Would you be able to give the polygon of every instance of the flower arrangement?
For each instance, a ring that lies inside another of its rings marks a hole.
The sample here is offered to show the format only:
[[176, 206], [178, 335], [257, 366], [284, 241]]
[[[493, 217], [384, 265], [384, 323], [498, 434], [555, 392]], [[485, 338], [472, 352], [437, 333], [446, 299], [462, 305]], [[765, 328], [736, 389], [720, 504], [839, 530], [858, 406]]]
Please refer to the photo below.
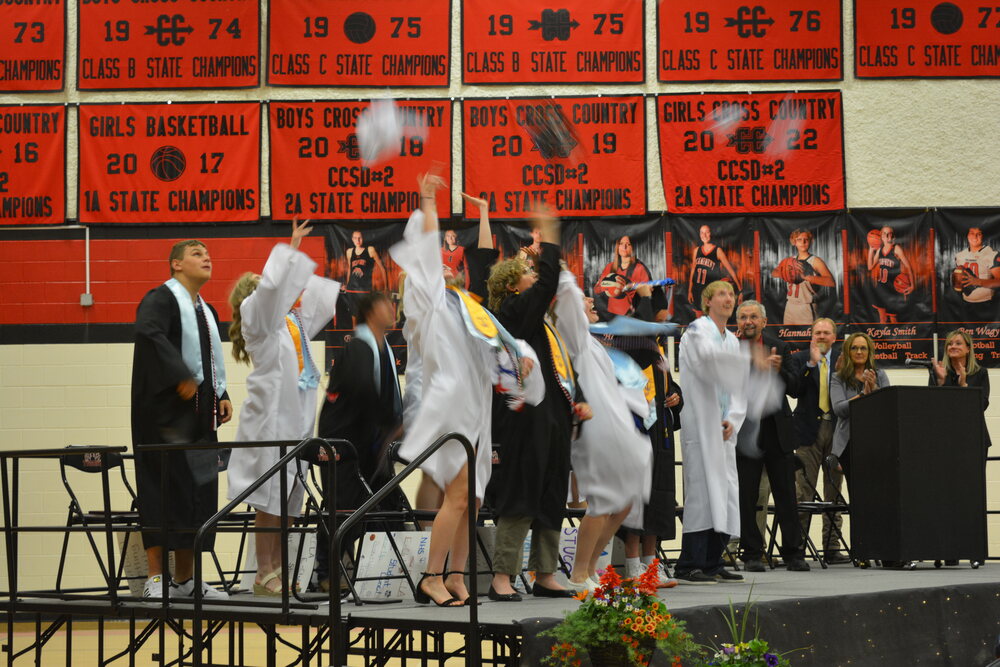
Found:
[[647, 666], [657, 648], [671, 658], [671, 667], [680, 667], [682, 659], [700, 650], [686, 631], [684, 622], [673, 618], [656, 594], [659, 577], [659, 560], [654, 560], [642, 575], [634, 579], [623, 579], [610, 565], [601, 577], [599, 586], [591, 593], [584, 591], [575, 597], [583, 603], [578, 609], [568, 614], [560, 624], [541, 634], [557, 639], [545, 664], [575, 666], [581, 664], [581, 651], [587, 650], [595, 667], [604, 658], [604, 664], [612, 665]]
[[759, 637], [759, 627], [755, 613], [754, 638], [745, 641], [748, 620], [753, 604], [750, 599], [752, 587], [740, 621], [737, 617], [737, 612], [731, 600], [729, 604], [729, 615], [723, 614], [732, 638], [732, 643], [724, 643], [718, 647], [705, 647], [714, 652], [704, 664], [705, 667], [736, 665], [744, 667], [790, 667], [790, 661], [784, 657], [788, 653], [780, 653], [773, 651], [767, 642]]

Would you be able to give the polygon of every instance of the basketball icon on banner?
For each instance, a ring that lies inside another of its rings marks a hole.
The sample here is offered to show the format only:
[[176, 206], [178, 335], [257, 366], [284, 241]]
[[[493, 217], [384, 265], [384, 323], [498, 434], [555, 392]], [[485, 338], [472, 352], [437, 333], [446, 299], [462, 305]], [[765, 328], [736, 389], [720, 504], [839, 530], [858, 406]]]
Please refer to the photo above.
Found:
[[935, 30], [942, 34], [947, 35], [955, 33], [962, 27], [963, 21], [963, 14], [960, 8], [954, 4], [949, 2], [943, 2], [934, 7], [931, 13], [931, 23]]
[[172, 146], [162, 146], [154, 151], [150, 160], [150, 167], [155, 177], [162, 181], [169, 182], [177, 180], [184, 172], [186, 165], [186, 158], [181, 150]]
[[364, 12], [355, 12], [347, 17], [344, 22], [344, 32], [346, 37], [352, 42], [356, 44], [364, 44], [371, 40], [376, 34], [376, 25], [372, 16]]

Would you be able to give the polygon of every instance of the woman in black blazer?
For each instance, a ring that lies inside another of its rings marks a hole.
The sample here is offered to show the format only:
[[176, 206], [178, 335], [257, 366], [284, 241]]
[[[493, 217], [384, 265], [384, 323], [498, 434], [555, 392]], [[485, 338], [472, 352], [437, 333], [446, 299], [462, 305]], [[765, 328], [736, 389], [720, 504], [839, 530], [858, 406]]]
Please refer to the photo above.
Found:
[[990, 388], [988, 371], [977, 363], [974, 351], [974, 344], [969, 334], [961, 330], [956, 330], [949, 333], [945, 340], [945, 353], [942, 363], [934, 359], [930, 374], [929, 386], [938, 386], [976, 387], [981, 388], [982, 409], [984, 413], [984, 424], [983, 428], [985, 447], [991, 447], [991, 441], [985, 421], [985, 412], [988, 407]]

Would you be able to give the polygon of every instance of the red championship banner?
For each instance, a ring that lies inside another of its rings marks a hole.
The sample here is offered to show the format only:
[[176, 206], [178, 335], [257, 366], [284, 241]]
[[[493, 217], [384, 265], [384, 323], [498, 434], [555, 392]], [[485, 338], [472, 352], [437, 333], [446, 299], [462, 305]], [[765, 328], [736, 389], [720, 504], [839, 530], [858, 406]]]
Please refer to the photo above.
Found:
[[159, 2], [142, 2], [135, 0], [80, 0], [78, 11], [79, 38], [77, 87], [81, 90], [229, 88], [252, 87], [259, 85], [259, 51], [260, 9], [257, 0], [236, 0], [201, 2], [193, 0], [163, 0]]
[[364, 2], [321, 2], [317, 0], [274, 0], [271, 4], [268, 44], [267, 80], [270, 86], [401, 86], [448, 87], [450, 78], [451, 0], [368, 0]]
[[[417, 176], [427, 170], [430, 163], [439, 162], [444, 174], [451, 174], [451, 101], [422, 99], [397, 102], [397, 110], [405, 125], [396, 154], [370, 167], [362, 164], [356, 126], [359, 117], [368, 106], [366, 102], [273, 102], [269, 103], [271, 212], [273, 219], [286, 220], [296, 217], [318, 220], [404, 220], [419, 207]], [[438, 211], [442, 218], [451, 216], [450, 194], [443, 192], [438, 197]]]
[[130, 104], [79, 105], [79, 220], [83, 223], [202, 223], [255, 221], [259, 219], [260, 155], [260, 105], [253, 103]]
[[[464, 191], [488, 200], [492, 219], [523, 219], [534, 206], [542, 203], [563, 216], [606, 217], [640, 215], [646, 213], [645, 140], [645, 107], [643, 96], [532, 98], [465, 100], [463, 106]], [[464, 217], [475, 218], [478, 212], [467, 204]]]
[[858, 78], [945, 77], [957, 78], [1000, 77], [1000, 3], [975, 0], [954, 0], [950, 2], [935, 0], [908, 0], [887, 2], [880, 0], [854, 0], [855, 74]]
[[35, 106], [0, 106], [0, 224], [62, 224], [66, 215], [65, 180], [66, 156], [66, 107], [62, 105], [39, 105]]
[[4, 19], [0, 25], [0, 92], [47, 92], [64, 90], [66, 23], [66, 8], [61, 0], [11, 0], [3, 3]]
[[680, 213], [768, 212], [837, 210], [845, 207], [842, 102], [840, 91], [660, 95], [657, 101], [661, 170], [668, 211]]
[[665, 82], [842, 80], [842, 17], [841, 0], [804, 0], [791, 3], [786, 0], [717, 0], [709, 4], [702, 0], [665, 0], [657, 4], [658, 72], [659, 80]]
[[645, 81], [644, 18], [644, 0], [564, 0], [550, 8], [532, 0], [512, 0], [502, 3], [485, 0], [463, 0], [462, 19], [462, 52], [463, 82], [467, 84], [548, 83], [641, 83]]

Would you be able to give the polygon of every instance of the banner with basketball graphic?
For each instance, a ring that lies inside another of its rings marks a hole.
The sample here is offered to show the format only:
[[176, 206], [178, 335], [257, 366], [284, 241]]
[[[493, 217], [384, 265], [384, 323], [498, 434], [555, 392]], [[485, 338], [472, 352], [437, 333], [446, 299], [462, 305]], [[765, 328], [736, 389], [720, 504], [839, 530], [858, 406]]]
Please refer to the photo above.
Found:
[[751, 218], [743, 216], [668, 216], [671, 248], [671, 262], [665, 273], [676, 280], [673, 322], [686, 325], [703, 314], [701, 296], [704, 287], [715, 281], [723, 280], [733, 284], [738, 303], [748, 299], [758, 299], [757, 286], [759, 282], [760, 264], [755, 252]]
[[855, 76], [859, 78], [965, 78], [1000, 77], [1000, 5], [974, 0], [954, 0], [947, 2], [936, 0], [909, 0], [904, 3], [886, 3], [874, 1], [854, 0]]
[[4, 21], [0, 23], [0, 44], [4, 44], [4, 51], [0, 58], [0, 92], [54, 92], [63, 90], [65, 80], [66, 30], [66, 5], [59, 2], [4, 2]]
[[513, 0], [500, 4], [486, 0], [462, 0], [462, 75], [464, 84], [563, 83], [575, 84], [594, 83], [624, 84], [645, 82], [644, 18], [645, 9], [643, 0], [564, 0], [550, 9], [532, 0]]
[[844, 309], [850, 320], [852, 331], [861, 331], [871, 336], [876, 346], [876, 359], [881, 364], [900, 365], [909, 357], [925, 361], [930, 358], [934, 333], [933, 292], [935, 278], [934, 247], [931, 213], [923, 210], [876, 209], [864, 211], [854, 210], [847, 217], [847, 245], [844, 264], [849, 286], [844, 301]]
[[224, 2], [106, 2], [82, 0], [77, 9], [78, 28], [77, 89], [84, 90], [179, 89], [256, 87], [259, 83], [260, 4], [254, 0], [228, 0]]
[[267, 83], [274, 86], [290, 86], [447, 87], [450, 80], [451, 0], [368, 0], [362, 3], [320, 2], [313, 0], [284, 0], [272, 6], [268, 32]]
[[937, 309], [938, 357], [942, 358], [947, 334], [955, 330], [963, 330], [972, 337], [978, 362], [987, 367], [1000, 367], [1000, 251], [1000, 213], [995, 209], [938, 209], [933, 212], [937, 275], [936, 305]]
[[[645, 106], [642, 96], [487, 99], [467, 99], [463, 101], [464, 191], [488, 200], [492, 219], [524, 219], [533, 207], [543, 204], [564, 217], [611, 217], [641, 215], [646, 212], [645, 127]], [[464, 216], [474, 219], [479, 214], [468, 204]]]
[[843, 248], [844, 223], [843, 214], [807, 216], [769, 216], [755, 219], [755, 239], [760, 266], [760, 299], [767, 311], [768, 329], [776, 338], [798, 344], [808, 343], [811, 337], [811, 325], [817, 317], [829, 317], [839, 325], [845, 322], [843, 311]]
[[[271, 216], [277, 220], [289, 220], [296, 216], [316, 220], [405, 220], [420, 206], [417, 177], [433, 163], [439, 163], [443, 174], [451, 174], [452, 137], [451, 101], [420, 99], [396, 102], [395, 111], [400, 131], [385, 155], [374, 163], [364, 164], [359, 139], [359, 122], [373, 113], [367, 102], [270, 102], [269, 107]], [[439, 216], [447, 219], [451, 214], [451, 198], [448, 190], [441, 190], [437, 198]]]
[[661, 174], [668, 210], [675, 213], [698, 213], [795, 212], [839, 210], [845, 207], [845, 169], [844, 165], [842, 99], [840, 91], [767, 92], [763, 93], [669, 94], [657, 96]]
[[82, 104], [79, 108], [79, 219], [81, 223], [204, 223], [257, 221], [259, 217], [260, 179], [260, 104], [246, 103], [110, 104]]
[[699, 0], [667, 0], [657, 3], [658, 80], [666, 82], [795, 81], [842, 79], [842, 17], [841, 0], [811, 0], [789, 3], [785, 0], [756, 0], [753, 4], [740, 0], [720, 0], [710, 3]]
[[13, 225], [62, 224], [66, 218], [66, 105], [0, 106], [0, 225]]

